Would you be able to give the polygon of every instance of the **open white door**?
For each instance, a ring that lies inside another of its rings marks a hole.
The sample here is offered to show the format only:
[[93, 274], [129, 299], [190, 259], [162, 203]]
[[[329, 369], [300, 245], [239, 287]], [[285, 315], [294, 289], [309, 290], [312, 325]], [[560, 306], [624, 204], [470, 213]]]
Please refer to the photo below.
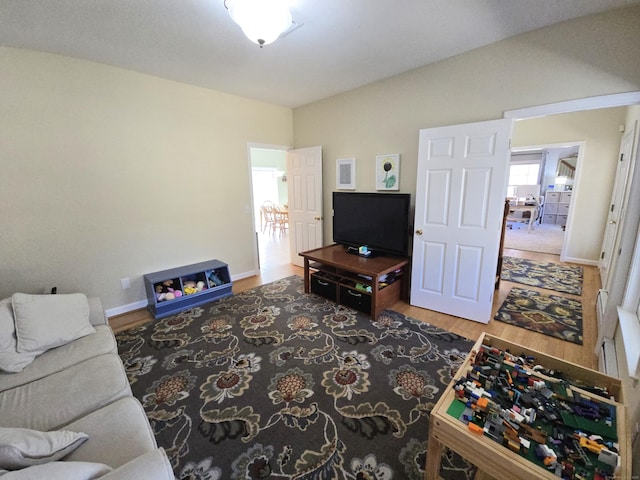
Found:
[[298, 149], [287, 151], [287, 163], [289, 210], [289, 217], [291, 256], [292, 264], [303, 267], [303, 259], [297, 253], [323, 246], [322, 169], [322, 150], [320, 146]]
[[628, 128], [621, 141], [618, 164], [605, 231], [599, 264], [601, 280], [601, 284], [606, 291], [610, 290], [609, 284], [616, 263], [614, 260], [615, 251], [619, 248], [619, 231], [624, 222], [624, 214], [626, 210], [627, 197], [630, 175], [632, 172], [631, 157], [636, 135], [637, 123], [634, 123], [632, 127]]
[[412, 268], [411, 304], [416, 306], [488, 324], [491, 316], [507, 181], [512, 120], [506, 119], [420, 130], [419, 143]]

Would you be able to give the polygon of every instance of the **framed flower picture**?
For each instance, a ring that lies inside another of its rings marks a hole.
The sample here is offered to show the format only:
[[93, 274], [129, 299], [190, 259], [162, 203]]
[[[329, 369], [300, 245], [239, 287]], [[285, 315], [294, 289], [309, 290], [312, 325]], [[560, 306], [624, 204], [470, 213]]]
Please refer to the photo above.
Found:
[[376, 157], [376, 190], [399, 190], [399, 182], [400, 154], [391, 154], [389, 155], [381, 155]]
[[355, 190], [356, 186], [355, 173], [355, 158], [348, 158], [344, 159], [336, 159], [336, 189]]

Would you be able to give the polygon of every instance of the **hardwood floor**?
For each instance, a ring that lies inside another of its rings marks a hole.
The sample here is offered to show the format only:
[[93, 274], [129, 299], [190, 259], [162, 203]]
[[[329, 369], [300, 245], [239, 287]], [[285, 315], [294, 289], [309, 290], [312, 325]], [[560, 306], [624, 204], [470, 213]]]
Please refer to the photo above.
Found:
[[[584, 344], [580, 345], [554, 338], [501, 322], [493, 320], [487, 324], [483, 324], [411, 306], [404, 302], [395, 305], [393, 309], [415, 318], [440, 327], [471, 339], [476, 339], [483, 331], [510, 341], [589, 368], [597, 369], [597, 359], [593, 351], [597, 339], [596, 298], [600, 284], [599, 275], [596, 267], [583, 266], [583, 291], [582, 296], [569, 295], [527, 286], [526, 288], [546, 293], [574, 298], [580, 298], [583, 304], [583, 334]], [[559, 263], [559, 256], [518, 250], [505, 249], [504, 254], [508, 256]], [[499, 290], [494, 297], [493, 308], [494, 315], [505, 299], [510, 289], [518, 284], [502, 280], [500, 284]]]
[[[597, 339], [596, 298], [600, 283], [597, 267], [583, 266], [584, 275], [583, 284], [583, 292], [581, 297], [553, 292], [553, 294], [562, 295], [572, 298], [581, 298], [583, 305], [583, 331], [584, 345], [578, 345], [494, 320], [485, 325], [471, 321], [412, 306], [405, 301], [399, 302], [392, 307], [396, 311], [474, 340], [484, 331], [491, 334], [528, 347], [592, 369], [597, 369], [597, 359], [593, 351]], [[235, 281], [232, 292], [237, 293], [293, 274], [303, 276], [303, 269], [288, 263], [288, 249], [282, 248], [278, 251], [270, 250], [269, 260], [261, 254], [263, 259], [261, 275]], [[115, 332], [153, 320], [149, 312], [145, 309], [110, 318], [110, 323]], [[542, 261], [559, 262], [559, 256], [505, 248], [504, 255]], [[511, 287], [518, 285], [503, 280], [494, 298], [493, 309], [494, 314], [505, 299]], [[279, 241], [280, 246], [288, 245], [288, 241]], [[526, 287], [535, 290], [550, 293], [534, 287]]]

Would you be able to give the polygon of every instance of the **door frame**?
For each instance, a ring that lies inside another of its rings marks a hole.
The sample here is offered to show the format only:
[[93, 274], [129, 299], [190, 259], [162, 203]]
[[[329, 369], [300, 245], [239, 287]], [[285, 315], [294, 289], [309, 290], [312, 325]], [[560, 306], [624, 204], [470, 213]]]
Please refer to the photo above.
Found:
[[[566, 141], [566, 142], [530, 145], [519, 147], [512, 147], [512, 152], [524, 151], [532, 149], [556, 149], [564, 147], [578, 147], [578, 156], [576, 164], [576, 169], [574, 177], [574, 182], [572, 190], [577, 196], [581, 179], [582, 169], [581, 165], [584, 163], [584, 153], [586, 145], [586, 141]], [[567, 215], [567, 221], [560, 256], [560, 261], [572, 261], [566, 256], [567, 244], [567, 239], [571, 237], [571, 226], [573, 215], [575, 202], [573, 200], [569, 206], [569, 211]]]
[[[531, 118], [564, 113], [569, 113], [603, 108], [624, 107], [640, 104], [640, 91], [606, 95], [559, 102], [503, 112], [505, 118], [512, 118], [514, 121]], [[605, 337], [613, 338], [618, 322], [617, 305], [621, 304], [626, 286], [626, 280], [629, 275], [633, 252], [633, 245], [622, 252], [615, 260], [615, 277], [611, 282], [612, 287], [607, 296], [608, 300], [604, 308], [602, 322], [598, 327], [598, 338], [595, 345], [594, 352], [598, 356]], [[640, 206], [630, 202], [626, 220], [640, 217]], [[635, 236], [637, 232], [622, 232], [625, 237]], [[640, 188], [640, 185], [631, 185], [629, 189]], [[633, 243], [632, 239], [626, 238], [629, 242]], [[620, 228], [624, 230], [624, 224]]]
[[565, 113], [571, 113], [595, 109], [629, 106], [636, 104], [640, 104], [640, 91], [624, 93], [604, 95], [573, 100], [563, 101], [547, 104], [505, 111], [503, 115], [504, 118], [510, 118], [514, 121]]
[[[612, 261], [615, 257], [615, 252], [619, 247], [623, 225], [626, 219], [631, 185], [635, 165], [633, 162], [633, 155], [638, 133], [638, 122], [634, 122], [633, 127], [625, 126], [626, 130], [621, 140], [619, 155], [627, 154], [627, 170], [623, 177], [620, 176], [622, 162], [620, 160], [616, 174], [610, 202], [611, 206], [607, 220], [609, 220], [608, 224], [605, 228], [605, 232], [603, 237], [602, 250], [599, 265], [599, 269], [602, 289], [607, 291], [611, 288], [613, 275], [617, 264]], [[610, 256], [606, 270], [606, 277], [603, 278], [603, 261], [607, 246], [608, 247]], [[613, 241], [610, 245], [604, 245], [611, 230], [611, 223], [615, 223]], [[614, 202], [617, 203], [615, 212], [617, 213], [616, 221], [611, 222]], [[629, 152], [624, 151], [625, 144], [625, 139], [630, 136]], [[617, 202], [616, 195], [621, 194]]]
[[256, 213], [254, 206], [254, 190], [252, 174], [252, 149], [262, 149], [282, 151], [286, 153], [292, 147], [281, 145], [276, 145], [250, 142], [247, 145], [248, 175], [249, 179], [249, 190], [250, 196], [249, 201], [249, 205], [245, 207], [245, 212], [251, 215], [253, 228], [253, 237], [252, 241], [253, 245], [254, 263], [254, 274], [259, 275], [260, 273], [259, 246], [258, 244], [257, 231], [258, 225], [256, 225]]

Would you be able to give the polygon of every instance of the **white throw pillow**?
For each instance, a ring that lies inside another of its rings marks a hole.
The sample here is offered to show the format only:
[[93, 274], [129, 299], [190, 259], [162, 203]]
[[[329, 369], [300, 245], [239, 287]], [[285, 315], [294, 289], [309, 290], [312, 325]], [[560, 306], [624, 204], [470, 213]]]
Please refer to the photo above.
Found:
[[27, 366], [31, 364], [37, 356], [44, 352], [38, 352], [18, 353], [15, 348], [13, 352], [0, 352], [0, 370], [9, 373], [19, 373]]
[[17, 341], [17, 349], [18, 353], [33, 352], [40, 352], [66, 344], [81, 337], [94, 333], [95, 330], [89, 321], [89, 306], [87, 298], [84, 294], [77, 293], [73, 294], [35, 295], [16, 293], [12, 297], [12, 304], [15, 322]]
[[11, 298], [7, 298], [0, 300], [0, 369], [6, 372], [15, 373], [22, 371], [25, 367], [31, 363], [40, 352], [18, 353], [14, 319]]
[[20, 470], [8, 472], [2, 476], [2, 480], [89, 480], [97, 479], [112, 471], [112, 468], [104, 464], [89, 462], [78, 462], [74, 461], [66, 462], [53, 462], [41, 465], [33, 466]]
[[12, 470], [59, 460], [73, 451], [89, 438], [87, 434], [64, 430], [45, 432], [20, 428], [0, 428], [0, 468]]

